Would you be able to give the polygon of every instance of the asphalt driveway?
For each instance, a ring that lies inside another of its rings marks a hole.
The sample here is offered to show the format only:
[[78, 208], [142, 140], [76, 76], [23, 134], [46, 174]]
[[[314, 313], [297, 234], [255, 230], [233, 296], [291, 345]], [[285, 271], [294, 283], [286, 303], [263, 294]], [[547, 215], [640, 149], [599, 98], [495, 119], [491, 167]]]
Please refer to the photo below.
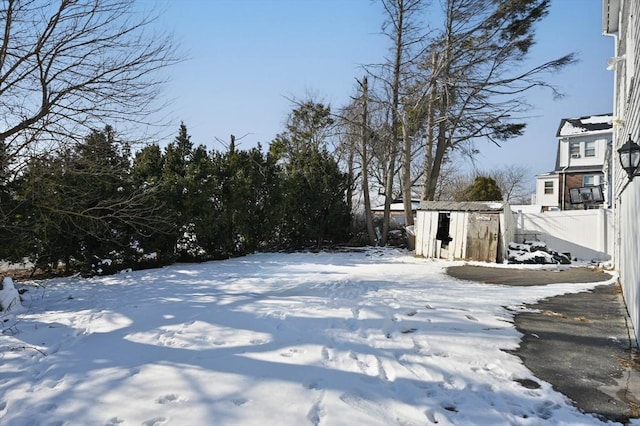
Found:
[[[537, 377], [547, 382], [574, 402], [575, 406], [585, 412], [594, 414], [603, 419], [624, 423], [630, 419], [640, 417], [640, 353], [632, 332], [625, 304], [618, 284], [599, 285], [592, 291], [559, 296], [543, 300], [529, 307], [538, 311], [517, 313], [514, 319], [516, 327], [523, 335], [520, 347], [514, 352]], [[498, 268], [466, 265], [447, 268], [448, 275], [460, 279], [504, 285], [550, 285], [556, 283], [604, 282], [612, 278], [608, 273], [594, 269], [577, 267], [543, 270]], [[536, 387], [537, 383], [530, 383], [526, 386]]]

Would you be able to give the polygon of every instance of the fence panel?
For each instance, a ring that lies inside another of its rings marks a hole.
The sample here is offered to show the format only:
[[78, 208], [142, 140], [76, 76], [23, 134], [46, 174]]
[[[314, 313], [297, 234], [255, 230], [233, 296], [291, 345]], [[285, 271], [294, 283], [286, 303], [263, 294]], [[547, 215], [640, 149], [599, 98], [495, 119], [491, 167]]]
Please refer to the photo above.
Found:
[[545, 242], [549, 248], [562, 253], [570, 253], [572, 258], [589, 261], [593, 260], [604, 261], [611, 259], [613, 247], [613, 223], [611, 211], [607, 209], [595, 209], [591, 210], [579, 210], [536, 213], [527, 213], [519, 211], [513, 211], [516, 224], [516, 230], [515, 239], [517, 243], [529, 239], [535, 239]]

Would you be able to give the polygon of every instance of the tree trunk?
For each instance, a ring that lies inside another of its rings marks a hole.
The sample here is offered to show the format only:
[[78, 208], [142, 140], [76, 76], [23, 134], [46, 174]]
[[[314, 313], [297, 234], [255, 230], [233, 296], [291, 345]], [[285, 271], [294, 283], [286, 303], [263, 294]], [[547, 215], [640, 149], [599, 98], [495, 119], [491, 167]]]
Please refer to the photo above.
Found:
[[408, 131], [408, 124], [405, 116], [402, 121], [403, 156], [402, 171], [402, 177], [403, 205], [405, 216], [405, 226], [412, 226], [414, 223], [414, 217], [412, 209], [412, 193], [411, 189], [412, 185], [411, 178], [411, 138]]
[[432, 67], [433, 73], [429, 85], [429, 97], [427, 107], [427, 126], [425, 146], [425, 157], [423, 175], [425, 181], [422, 190], [421, 199], [427, 201], [433, 201], [435, 197], [435, 189], [430, 197], [429, 195], [430, 177], [432, 172], [434, 161], [434, 147], [435, 115], [437, 98], [436, 87], [436, 78], [437, 76], [436, 69], [438, 58], [437, 52], [435, 52], [432, 57]]
[[398, 0], [398, 4], [396, 22], [396, 28], [394, 64], [392, 90], [391, 122], [392, 134], [391, 145], [389, 155], [389, 168], [385, 177], [385, 193], [384, 216], [382, 234], [381, 245], [386, 245], [390, 228], [390, 207], [393, 197], [393, 180], [395, 172], [395, 165], [399, 142], [399, 104], [400, 76], [402, 60], [403, 45], [404, 15], [405, 9], [404, 4], [404, 0]]
[[362, 168], [362, 188], [364, 200], [365, 215], [366, 227], [370, 245], [375, 245], [376, 241], [376, 237], [373, 222], [373, 217], [371, 209], [368, 175], [369, 160], [368, 155], [368, 143], [370, 133], [368, 123], [368, 78], [365, 76], [361, 84], [363, 91], [363, 111], [361, 129], [361, 146]]

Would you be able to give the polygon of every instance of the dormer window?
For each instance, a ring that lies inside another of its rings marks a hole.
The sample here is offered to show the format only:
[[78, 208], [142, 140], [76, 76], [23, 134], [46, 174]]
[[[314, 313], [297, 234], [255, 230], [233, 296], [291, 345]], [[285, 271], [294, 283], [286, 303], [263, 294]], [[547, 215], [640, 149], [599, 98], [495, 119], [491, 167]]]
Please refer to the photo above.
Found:
[[580, 142], [570, 142], [569, 145], [570, 157], [573, 158], [580, 158]]
[[595, 157], [596, 155], [596, 142], [594, 141], [588, 141], [586, 142], [585, 143], [585, 157]]

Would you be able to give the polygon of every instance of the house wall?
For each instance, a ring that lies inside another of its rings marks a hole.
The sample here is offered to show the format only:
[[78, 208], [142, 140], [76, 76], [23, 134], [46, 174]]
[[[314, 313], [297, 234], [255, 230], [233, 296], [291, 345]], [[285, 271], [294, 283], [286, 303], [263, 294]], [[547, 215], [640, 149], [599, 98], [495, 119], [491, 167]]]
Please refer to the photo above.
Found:
[[[536, 204], [541, 205], [545, 207], [555, 207], [559, 206], [559, 201], [558, 201], [560, 190], [558, 175], [550, 175], [552, 176], [541, 175], [536, 178]], [[554, 186], [554, 190], [552, 194], [545, 194], [545, 181], [552, 181]]]
[[[564, 199], [564, 205], [563, 209], [568, 210], [573, 210], [584, 209], [583, 204], [571, 205], [570, 192], [570, 188], [576, 188], [583, 187], [583, 179], [585, 175], [595, 175], [595, 185], [604, 184], [604, 176], [602, 173], [594, 172], [589, 172], [587, 173], [571, 173], [563, 174], [560, 180], [561, 184], [565, 178], [566, 180], [566, 185], [563, 185], [559, 194], [558, 204], [560, 205]], [[564, 198], [562, 198], [562, 190], [564, 190]]]
[[568, 252], [574, 258], [585, 261], [597, 260], [602, 261], [610, 260], [613, 254], [614, 234], [612, 212], [607, 209], [594, 209], [591, 210], [557, 211], [541, 213], [534, 213], [514, 212], [516, 227], [514, 241], [519, 242], [529, 239], [536, 239], [545, 242], [550, 249], [563, 253]]
[[[638, 176], [627, 186], [628, 180], [618, 161], [614, 161], [613, 179], [615, 235], [615, 262], [620, 274], [620, 281], [627, 308], [635, 331], [636, 341], [640, 341], [640, 180]], [[636, 142], [640, 141], [639, 121], [640, 117], [640, 87], [636, 87], [640, 76], [636, 70], [640, 62], [640, 2], [633, 0], [620, 0], [619, 26], [620, 31], [614, 39], [616, 45], [615, 56], [625, 58], [617, 62], [614, 69], [614, 115], [618, 120], [619, 125], [614, 126], [614, 150], [618, 149], [630, 136]]]
[[[611, 133], [609, 132], [603, 134], [589, 135], [584, 135], [560, 139], [560, 145], [558, 163], [559, 168], [567, 167], [603, 165], [605, 162], [607, 148], [607, 144], [611, 137]], [[580, 157], [576, 158], [570, 157], [569, 152], [569, 147], [571, 142], [580, 142]], [[591, 157], [585, 157], [585, 143], [595, 141], [595, 156]]]

